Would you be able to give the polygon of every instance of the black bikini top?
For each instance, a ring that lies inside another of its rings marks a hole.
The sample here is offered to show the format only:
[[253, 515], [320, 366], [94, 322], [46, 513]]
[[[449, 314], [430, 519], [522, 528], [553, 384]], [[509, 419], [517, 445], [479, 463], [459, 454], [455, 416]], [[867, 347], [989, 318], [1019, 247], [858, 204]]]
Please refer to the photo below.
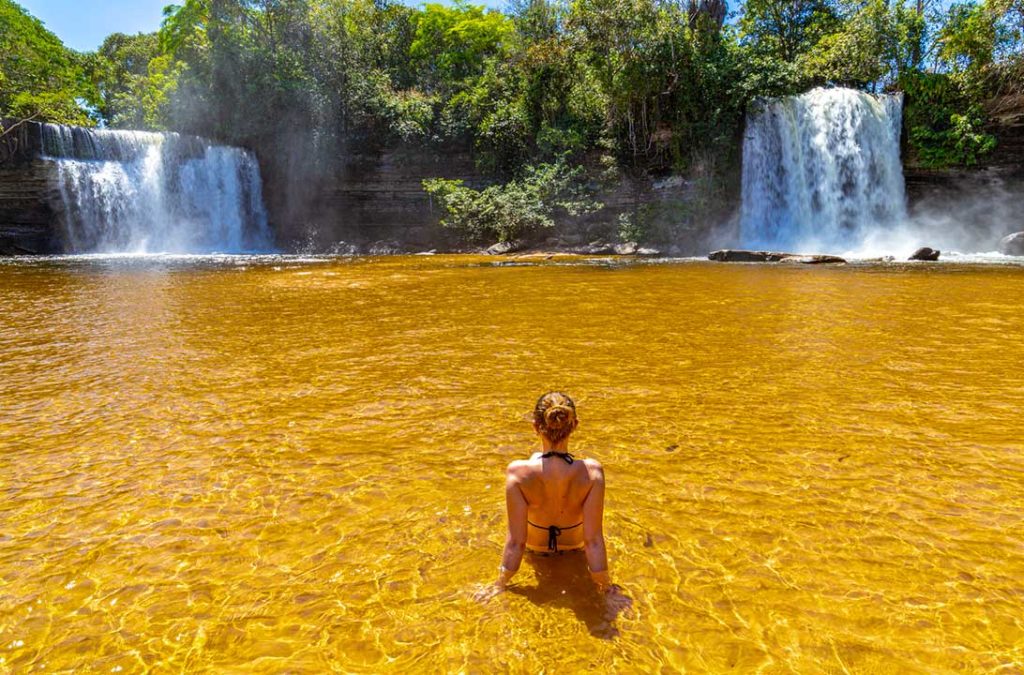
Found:
[[554, 451], [549, 451], [541, 455], [542, 458], [546, 458], [554, 456], [558, 457], [562, 459], [568, 464], [573, 464], [574, 458], [571, 453], [565, 452], [565, 453]]

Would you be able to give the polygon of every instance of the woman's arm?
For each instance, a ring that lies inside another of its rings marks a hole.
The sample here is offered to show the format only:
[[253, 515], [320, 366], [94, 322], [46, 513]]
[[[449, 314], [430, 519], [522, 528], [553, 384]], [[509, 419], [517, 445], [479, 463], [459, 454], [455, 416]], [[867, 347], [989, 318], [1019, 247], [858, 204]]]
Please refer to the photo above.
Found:
[[603, 510], [605, 486], [603, 468], [598, 462], [591, 460], [586, 460], [592, 481], [592, 485], [583, 505], [584, 548], [589, 569], [593, 580], [602, 591], [607, 590], [612, 586], [608, 566], [606, 549], [603, 534]]
[[506, 483], [506, 500], [508, 524], [508, 532], [504, 548], [497, 586], [503, 589], [518, 570], [520, 566], [525, 549], [528, 523], [528, 505], [520, 487], [520, 476], [514, 465], [510, 465], [507, 470]]

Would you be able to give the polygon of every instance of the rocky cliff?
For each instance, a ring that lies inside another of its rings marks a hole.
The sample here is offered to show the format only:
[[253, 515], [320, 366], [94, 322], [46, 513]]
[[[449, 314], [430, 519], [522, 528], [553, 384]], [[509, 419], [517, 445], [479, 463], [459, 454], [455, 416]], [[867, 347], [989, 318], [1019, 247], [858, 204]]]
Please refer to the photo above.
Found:
[[384, 252], [456, 247], [458, 243], [451, 233], [439, 225], [440, 213], [423, 189], [422, 180], [428, 177], [461, 179], [474, 186], [486, 185], [486, 178], [476, 171], [472, 156], [466, 152], [440, 153], [428, 150], [401, 148], [382, 153], [347, 156], [325, 171], [314, 173], [261, 158], [266, 203], [279, 246], [284, 250], [335, 251], [359, 250]]
[[989, 102], [990, 123], [985, 130], [996, 137], [997, 146], [974, 167], [950, 169], [926, 169], [906, 162], [904, 169], [907, 196], [911, 215], [917, 218], [955, 221], [982, 234], [992, 242], [992, 251], [1002, 235], [1024, 229], [1024, 218], [1019, 213], [1018, 202], [1024, 194], [1024, 98], [1010, 97]]
[[62, 250], [60, 231], [56, 225], [60, 203], [54, 165], [39, 158], [41, 141], [38, 124], [3, 123], [2, 128], [8, 130], [0, 139], [0, 255], [53, 253]]

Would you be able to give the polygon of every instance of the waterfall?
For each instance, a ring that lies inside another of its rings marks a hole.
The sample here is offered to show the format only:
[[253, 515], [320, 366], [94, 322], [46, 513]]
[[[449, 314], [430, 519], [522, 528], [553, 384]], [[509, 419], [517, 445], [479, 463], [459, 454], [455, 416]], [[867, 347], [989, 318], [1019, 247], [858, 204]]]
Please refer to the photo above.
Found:
[[191, 253], [233, 252], [270, 250], [271, 244], [258, 165], [252, 154], [239, 148], [214, 145], [204, 139], [171, 133], [102, 130], [47, 124], [42, 127], [44, 155], [56, 163], [61, 197], [64, 206], [67, 248], [72, 252], [158, 252]]
[[899, 150], [903, 95], [874, 96], [851, 89], [818, 89], [801, 95], [766, 101], [758, 111], [749, 115], [743, 147], [741, 233], [744, 247], [838, 252], [855, 249], [877, 233], [898, 227], [905, 220], [906, 212], [903, 176]]

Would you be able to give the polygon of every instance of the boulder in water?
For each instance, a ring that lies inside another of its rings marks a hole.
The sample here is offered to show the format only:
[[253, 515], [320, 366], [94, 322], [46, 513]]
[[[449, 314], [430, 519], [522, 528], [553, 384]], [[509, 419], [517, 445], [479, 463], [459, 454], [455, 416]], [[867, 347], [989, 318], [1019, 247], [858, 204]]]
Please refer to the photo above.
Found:
[[1024, 231], [1011, 234], [1003, 238], [1000, 242], [999, 247], [999, 251], [1005, 255], [1018, 256], [1024, 256]]
[[936, 261], [939, 259], [941, 251], [927, 247], [920, 247], [907, 259], [913, 261]]
[[775, 252], [732, 249], [723, 249], [714, 251], [707, 256], [709, 260], [724, 262], [778, 262], [787, 257], [794, 257], [796, 254]]
[[846, 260], [837, 256], [817, 254], [812, 255], [781, 252], [760, 251], [729, 249], [721, 249], [708, 254], [708, 260], [723, 262], [778, 262], [812, 264], [845, 264]]
[[525, 244], [520, 240], [511, 240], [513, 241], [498, 242], [485, 249], [484, 253], [488, 255], [502, 255], [519, 251], [525, 248]]
[[813, 265], [820, 264], [844, 264], [847, 262], [844, 258], [837, 256], [816, 254], [818, 255], [798, 255], [786, 256], [779, 262], [788, 263], [809, 264]]
[[615, 247], [611, 244], [602, 240], [595, 240], [584, 246], [579, 248], [576, 252], [585, 255], [608, 255], [617, 253]]

